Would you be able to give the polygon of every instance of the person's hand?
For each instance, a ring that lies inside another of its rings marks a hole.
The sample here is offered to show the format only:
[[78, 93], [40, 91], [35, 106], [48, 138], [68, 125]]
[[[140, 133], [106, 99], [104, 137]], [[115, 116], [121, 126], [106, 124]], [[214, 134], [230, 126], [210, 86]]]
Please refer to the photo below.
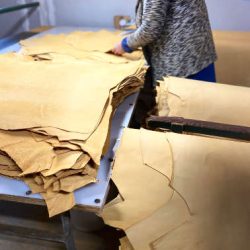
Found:
[[121, 42], [117, 44], [116, 44], [114, 48], [113, 47], [112, 52], [116, 55], [120, 56], [125, 53], [125, 52], [122, 47], [122, 43]]

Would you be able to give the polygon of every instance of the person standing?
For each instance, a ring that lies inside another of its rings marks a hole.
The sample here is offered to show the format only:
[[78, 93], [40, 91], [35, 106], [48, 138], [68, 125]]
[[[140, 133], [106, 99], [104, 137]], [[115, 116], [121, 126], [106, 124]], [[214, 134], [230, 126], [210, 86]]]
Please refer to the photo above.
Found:
[[144, 55], [152, 71], [152, 79], [153, 83], [168, 75], [193, 79], [215, 82], [215, 76], [214, 63], [217, 58], [207, 11], [205, 0], [138, 0], [136, 7], [136, 20], [137, 30], [126, 37], [113, 48], [113, 53], [117, 55], [121, 55], [126, 52], [130, 53], [142, 46]]

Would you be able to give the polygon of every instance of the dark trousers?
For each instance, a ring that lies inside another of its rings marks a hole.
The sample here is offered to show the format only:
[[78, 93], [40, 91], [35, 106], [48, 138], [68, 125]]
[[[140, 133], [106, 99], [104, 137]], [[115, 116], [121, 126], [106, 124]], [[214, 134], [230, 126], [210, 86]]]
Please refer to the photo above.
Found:
[[214, 63], [210, 64], [210, 65], [199, 72], [190, 76], [186, 77], [189, 79], [204, 81], [212, 82], [214, 83], [216, 82], [216, 78], [215, 69]]
[[137, 101], [136, 107], [130, 123], [130, 127], [133, 128], [139, 129], [141, 127], [145, 127], [145, 121], [151, 111], [155, 108], [156, 102], [155, 103], [156, 91], [153, 82], [153, 78], [152, 71], [151, 67], [149, 67], [146, 73], [145, 78], [145, 82], [143, 87], [140, 91]]

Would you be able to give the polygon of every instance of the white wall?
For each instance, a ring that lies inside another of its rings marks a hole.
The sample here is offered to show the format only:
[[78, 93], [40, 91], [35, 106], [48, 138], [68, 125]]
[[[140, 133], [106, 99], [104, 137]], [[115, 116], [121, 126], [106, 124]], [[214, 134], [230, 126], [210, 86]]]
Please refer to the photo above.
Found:
[[250, 0], [206, 0], [207, 5], [209, 13], [211, 24], [213, 29], [220, 30], [231, 30], [246, 31], [250, 31]]
[[[113, 24], [113, 15], [127, 15], [134, 16], [134, 8], [137, 0], [39, 0], [44, 8], [41, 8], [42, 12], [42, 24], [50, 24], [60, 26], [78, 26], [101, 27], [111, 27]], [[205, 0], [207, 4], [209, 12], [211, 24], [213, 29], [226, 30], [245, 30], [250, 31], [250, 0]]]
[[48, 19], [48, 23], [46, 23], [45, 19], [43, 20], [44, 24], [48, 24], [60, 26], [74, 26], [97, 27], [113, 27], [113, 15], [127, 15], [134, 16], [134, 9], [136, 0], [40, 0], [43, 6], [44, 12], [50, 12], [47, 13]]
[[[28, 17], [28, 22], [24, 15], [27, 10], [1, 15], [0, 18], [0, 37], [32, 28], [36, 26], [43, 25], [71, 26], [108, 27], [113, 27], [113, 15], [127, 15], [134, 16], [134, 8], [137, 0], [0, 0], [0, 7], [5, 7], [13, 4], [25, 2], [39, 1], [41, 5], [39, 8], [39, 13], [34, 13]], [[235, 30], [250, 31], [250, 0], [205, 0], [207, 4], [211, 23], [213, 29], [226, 30]]]

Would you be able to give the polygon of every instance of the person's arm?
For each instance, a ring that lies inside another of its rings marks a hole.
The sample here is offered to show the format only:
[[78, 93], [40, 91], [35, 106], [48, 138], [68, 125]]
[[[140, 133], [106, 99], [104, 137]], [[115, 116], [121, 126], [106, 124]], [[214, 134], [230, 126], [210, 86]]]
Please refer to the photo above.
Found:
[[146, 3], [144, 7], [142, 23], [138, 29], [132, 34], [127, 37], [127, 46], [133, 50], [147, 45], [151, 43], [158, 38], [161, 34], [166, 20], [167, 12], [167, 8], [169, 4], [169, 0], [146, 0]]
[[143, 47], [151, 43], [158, 38], [161, 34], [164, 27], [165, 22], [167, 14], [167, 8], [170, 0], [144, 0], [147, 2], [144, 6], [143, 16], [142, 23], [138, 29], [133, 33], [127, 37], [122, 40], [121, 43], [117, 44], [113, 50], [114, 54], [120, 55], [126, 52], [130, 53], [131, 52], [139, 47]]

